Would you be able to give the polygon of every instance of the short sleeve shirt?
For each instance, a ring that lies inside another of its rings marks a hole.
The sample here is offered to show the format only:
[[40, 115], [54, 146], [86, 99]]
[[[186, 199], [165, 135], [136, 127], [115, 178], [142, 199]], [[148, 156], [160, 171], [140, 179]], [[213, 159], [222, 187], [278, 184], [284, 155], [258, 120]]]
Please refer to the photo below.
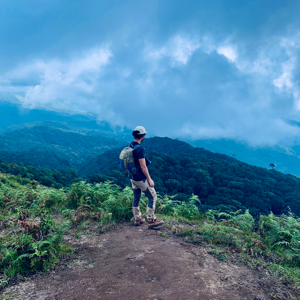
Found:
[[133, 180], [138, 181], [142, 181], [146, 179], [146, 177], [142, 171], [140, 167], [139, 159], [146, 158], [145, 149], [138, 143], [134, 141], [129, 146], [132, 147], [132, 148], [137, 145], [139, 145], [133, 152], [134, 159], [135, 165], [137, 172], [137, 174], [133, 175]]

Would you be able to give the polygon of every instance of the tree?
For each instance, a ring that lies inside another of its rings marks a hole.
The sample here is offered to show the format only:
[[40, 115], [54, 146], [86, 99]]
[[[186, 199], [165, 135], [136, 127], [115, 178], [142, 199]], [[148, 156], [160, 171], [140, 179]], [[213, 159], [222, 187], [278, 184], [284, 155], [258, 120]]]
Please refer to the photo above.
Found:
[[269, 166], [270, 167], [273, 169], [275, 169], [275, 167], [276, 167], [274, 163], [270, 163]]

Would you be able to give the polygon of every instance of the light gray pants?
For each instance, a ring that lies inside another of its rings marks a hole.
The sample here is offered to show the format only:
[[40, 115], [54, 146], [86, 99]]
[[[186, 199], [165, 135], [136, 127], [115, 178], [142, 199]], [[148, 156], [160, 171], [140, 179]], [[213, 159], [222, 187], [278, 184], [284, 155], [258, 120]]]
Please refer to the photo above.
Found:
[[141, 197], [141, 193], [144, 192], [144, 193], [148, 199], [148, 205], [147, 209], [146, 214], [148, 221], [150, 221], [156, 219], [155, 214], [155, 210], [157, 198], [157, 195], [155, 190], [154, 187], [150, 187], [150, 186], [147, 180], [141, 181], [135, 181], [131, 179], [131, 183], [134, 195], [133, 204], [133, 213], [135, 220], [137, 220], [141, 219], [142, 215], [141, 214], [139, 205]]

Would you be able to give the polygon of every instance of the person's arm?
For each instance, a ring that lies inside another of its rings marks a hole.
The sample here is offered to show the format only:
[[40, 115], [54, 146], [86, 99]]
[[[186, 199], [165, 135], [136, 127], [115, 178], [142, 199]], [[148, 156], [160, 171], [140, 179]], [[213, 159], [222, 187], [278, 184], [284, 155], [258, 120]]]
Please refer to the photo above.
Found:
[[146, 177], [150, 186], [153, 187], [154, 187], [154, 183], [150, 176], [148, 169], [146, 165], [146, 161], [145, 158], [140, 158], [139, 161], [140, 166], [142, 171]]

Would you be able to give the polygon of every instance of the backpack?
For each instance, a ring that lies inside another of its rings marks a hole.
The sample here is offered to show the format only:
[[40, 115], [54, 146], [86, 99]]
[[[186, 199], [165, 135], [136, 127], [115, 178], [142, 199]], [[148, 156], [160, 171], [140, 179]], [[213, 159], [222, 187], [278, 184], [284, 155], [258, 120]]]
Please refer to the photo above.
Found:
[[140, 145], [135, 145], [133, 148], [129, 146], [124, 148], [121, 152], [119, 157], [120, 167], [121, 172], [122, 172], [126, 175], [131, 176], [135, 175], [137, 172], [135, 165], [134, 159], [133, 152], [137, 147], [140, 147]]

